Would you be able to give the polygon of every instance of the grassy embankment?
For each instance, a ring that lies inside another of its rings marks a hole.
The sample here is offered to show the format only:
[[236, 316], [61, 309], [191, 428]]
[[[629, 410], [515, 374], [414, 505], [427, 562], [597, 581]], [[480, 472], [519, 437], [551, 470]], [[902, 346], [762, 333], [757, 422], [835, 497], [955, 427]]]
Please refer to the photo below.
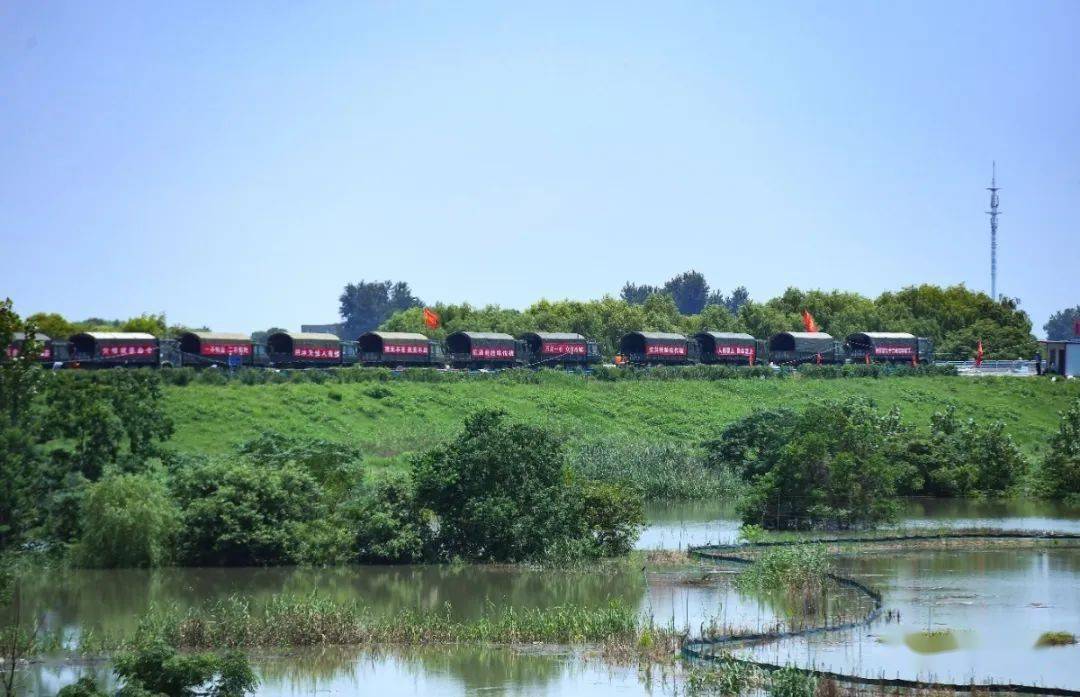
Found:
[[893, 378], [685, 381], [636, 381], [602, 382], [569, 375], [533, 385], [481, 379], [436, 384], [395, 379], [387, 383], [223, 385], [194, 384], [166, 388], [166, 408], [177, 426], [170, 446], [182, 452], [223, 453], [265, 429], [352, 443], [365, 449], [373, 466], [403, 467], [408, 455], [449, 438], [459, 430], [465, 414], [484, 407], [502, 408], [515, 418], [552, 427], [572, 445], [609, 438], [650, 443], [697, 443], [715, 436], [723, 425], [743, 416], [756, 407], [797, 407], [817, 398], [870, 397], [885, 409], [897, 405], [906, 420], [926, 429], [931, 413], [953, 403], [962, 418], [1005, 421], [1008, 431], [1029, 457], [1039, 456], [1050, 433], [1058, 426], [1058, 413], [1080, 394], [1080, 382], [1006, 378], [915, 377]]

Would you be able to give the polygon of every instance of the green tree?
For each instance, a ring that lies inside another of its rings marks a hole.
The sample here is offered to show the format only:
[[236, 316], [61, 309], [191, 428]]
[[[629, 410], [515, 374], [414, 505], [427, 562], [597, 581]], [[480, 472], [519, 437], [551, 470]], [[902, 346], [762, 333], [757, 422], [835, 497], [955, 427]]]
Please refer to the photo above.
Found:
[[76, 555], [82, 565], [94, 567], [154, 567], [162, 565], [169, 559], [174, 538], [178, 528], [179, 513], [163, 481], [148, 474], [115, 474], [104, 478], [89, 488], [82, 509], [82, 535]]
[[27, 322], [34, 324], [44, 335], [56, 340], [65, 340], [76, 333], [75, 326], [69, 321], [61, 315], [57, 313], [36, 313], [27, 317]]
[[393, 314], [407, 309], [422, 306], [420, 299], [414, 296], [408, 284], [404, 282], [381, 281], [361, 282], [347, 284], [339, 299], [341, 316], [345, 321], [345, 338], [354, 339], [364, 332], [375, 329]]
[[667, 281], [663, 287], [663, 291], [672, 297], [680, 313], [684, 315], [695, 315], [700, 313], [705, 307], [710, 295], [709, 286], [703, 274], [694, 270], [691, 270], [675, 276]]
[[566, 513], [571, 507], [563, 469], [562, 442], [545, 430], [528, 425], [507, 423], [500, 412], [482, 411], [466, 419], [464, 431], [456, 440], [419, 456], [413, 463], [418, 502], [436, 514], [439, 525], [438, 541], [445, 555], [473, 560], [518, 561], [538, 556], [548, 545], [575, 535], [575, 522]]
[[[0, 493], [0, 551], [23, 539], [33, 521], [36, 502], [35, 485], [41, 464], [41, 453], [36, 443], [38, 439], [32, 412], [32, 405], [39, 391], [41, 372], [35, 364], [42, 345], [33, 339], [37, 328], [33, 323], [25, 322], [15, 313], [12, 301], [6, 298], [0, 305], [0, 407]], [[26, 338], [18, 355], [8, 357], [6, 348], [14, 342], [16, 333], [23, 333]]]
[[1044, 459], [1041, 472], [1048, 494], [1054, 498], [1080, 498], [1080, 398], [1071, 404], [1067, 411], [1062, 414], [1058, 430], [1050, 439], [1048, 450]]
[[742, 516], [745, 523], [778, 529], [793, 529], [825, 527], [859, 527], [889, 521], [897, 513], [895, 500], [897, 472], [890, 462], [892, 444], [904, 430], [895, 411], [881, 415], [868, 400], [852, 399], [842, 402], [828, 400], [812, 404], [800, 413], [783, 412], [781, 438], [765, 427], [763, 414], [754, 415], [724, 430], [740, 441], [713, 451], [713, 460], [743, 472], [750, 484], [750, 491], [742, 505]]
[[601, 556], [610, 557], [623, 555], [630, 552], [644, 527], [645, 521], [643, 498], [639, 491], [624, 484], [586, 481], [581, 486], [582, 514], [586, 525], [588, 538]]
[[191, 464], [173, 474], [172, 487], [175, 499], [183, 511], [178, 543], [178, 556], [186, 565], [237, 566], [287, 563], [295, 560], [305, 524], [322, 515], [319, 487], [311, 475], [293, 463], [270, 467], [241, 460], [220, 459]]
[[1080, 305], [1072, 308], [1067, 308], [1054, 313], [1043, 327], [1049, 340], [1060, 340], [1076, 338], [1080, 335]]
[[154, 314], [148, 313], [144, 313], [138, 316], [130, 318], [121, 325], [120, 331], [127, 332], [139, 332], [148, 333], [158, 337], [165, 337], [167, 333], [167, 321], [164, 313]]
[[418, 505], [433, 512], [437, 519], [436, 543], [444, 557], [494, 561], [517, 561], [538, 558], [550, 549], [568, 547], [594, 554], [618, 548], [631, 536], [640, 516], [640, 495], [613, 489], [576, 487], [565, 463], [562, 440], [548, 430], [529, 425], [507, 422], [501, 412], [481, 411], [466, 419], [463, 432], [454, 440], [414, 458], [413, 471]]
[[627, 282], [620, 291], [620, 298], [625, 302], [632, 305], [638, 305], [643, 304], [648, 297], [662, 291], [658, 287], [646, 284], [639, 285]]
[[972, 420], [962, 421], [956, 415], [955, 408], [950, 407], [931, 416], [930, 439], [914, 438], [896, 454], [899, 460], [908, 463], [922, 484], [922, 490], [911, 492], [937, 496], [965, 496], [975, 494], [999, 496], [1006, 493], [1019, 482], [1027, 468], [1026, 459], [1004, 430], [1003, 423], [978, 424]]

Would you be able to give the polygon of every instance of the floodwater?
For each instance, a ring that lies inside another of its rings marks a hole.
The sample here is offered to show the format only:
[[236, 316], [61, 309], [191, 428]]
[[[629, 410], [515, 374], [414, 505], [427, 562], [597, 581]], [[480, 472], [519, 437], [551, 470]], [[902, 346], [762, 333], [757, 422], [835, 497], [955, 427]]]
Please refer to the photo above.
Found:
[[[910, 498], [905, 500], [896, 528], [990, 528], [1033, 531], [1051, 530], [1061, 532], [1080, 533], [1080, 507], [1042, 501]], [[741, 524], [736, 506], [729, 502], [700, 502], [659, 503], [647, 506], [646, 511], [650, 524], [637, 543], [637, 549], [685, 549], [691, 546], [732, 543], [736, 542]]]
[[920, 679], [963, 684], [973, 682], [1008, 682], [1080, 689], [1080, 645], [1036, 647], [1043, 632], [1065, 631], [1080, 635], [1080, 546], [1046, 548], [914, 551], [897, 554], [841, 558], [837, 563], [842, 574], [868, 580], [883, 592], [886, 611], [899, 612], [899, 620], [879, 622], [856, 632], [780, 641], [740, 653], [775, 663], [789, 663], [869, 677]]
[[[508, 566], [373, 566], [338, 569], [202, 569], [41, 571], [23, 578], [23, 610], [39, 619], [43, 631], [59, 633], [75, 644], [87, 631], [122, 636], [134, 630], [138, 616], [152, 605], [194, 606], [240, 593], [257, 603], [280, 593], [328, 595], [390, 613], [405, 608], [442, 611], [448, 604], [457, 617], [473, 617], [492, 607], [600, 606], [619, 598], [659, 624], [698, 634], [708, 625], [757, 630], [785, 625], [788, 616], [780, 603], [738, 594], [731, 586], [732, 570], [709, 567], [650, 570], [623, 561], [581, 571], [557, 571]], [[1080, 548], [915, 552], [839, 560], [844, 570], [884, 590], [887, 608], [900, 610], [901, 622], [880, 623], [865, 631], [765, 646], [763, 656], [877, 675], [966, 680], [996, 678], [1080, 688], [1080, 651], [1077, 647], [1033, 648], [1040, 632], [1063, 630], [1080, 634]], [[669, 670], [606, 665], [593, 651], [547, 646], [502, 647], [444, 646], [373, 652], [350, 649], [287, 651], [252, 656], [262, 682], [260, 696], [381, 694], [650, 695], [673, 693], [678, 680]], [[1028, 503], [911, 501], [903, 525], [1051, 529], [1080, 532], [1080, 511]], [[725, 505], [689, 504], [653, 508], [639, 548], [680, 548], [716, 540], [733, 541], [739, 528], [735, 510]], [[33, 665], [26, 673], [26, 694], [49, 695], [88, 671], [108, 679], [108, 664], [72, 663], [57, 659]], [[955, 642], [956, 648], [927, 654], [926, 630], [932, 631], [930, 648]], [[837, 592], [836, 604], [852, 602]]]

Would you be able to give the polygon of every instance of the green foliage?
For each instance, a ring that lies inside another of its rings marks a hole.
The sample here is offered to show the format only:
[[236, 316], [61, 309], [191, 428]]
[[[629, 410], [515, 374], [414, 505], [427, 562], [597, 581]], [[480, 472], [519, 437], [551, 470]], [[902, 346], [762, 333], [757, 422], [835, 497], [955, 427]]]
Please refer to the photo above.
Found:
[[747, 691], [755, 677], [753, 666], [724, 654], [703, 666], [698, 665], [691, 667], [687, 677], [687, 694], [695, 697], [701, 695], [723, 695], [729, 697], [739, 697]]
[[975, 494], [998, 496], [1005, 494], [1021, 480], [1028, 467], [1026, 459], [999, 422], [980, 424], [972, 420], [962, 421], [957, 417], [955, 407], [950, 405], [943, 411], [934, 413], [931, 418], [929, 439], [914, 435], [898, 448], [897, 461], [904, 468], [901, 472], [901, 493], [941, 496], [963, 496]]
[[58, 313], [36, 313], [27, 317], [27, 322], [35, 325], [41, 333], [49, 337], [54, 340], [66, 340], [78, 331], [74, 325]]
[[238, 448], [238, 452], [260, 465], [271, 468], [279, 468], [291, 463], [307, 471], [320, 485], [333, 492], [340, 494], [350, 489], [362, 479], [361, 453], [357, 448], [348, 444], [320, 439], [290, 436], [277, 432], [264, 431], [259, 437], [242, 443]]
[[576, 536], [575, 523], [567, 513], [573, 508], [564, 468], [562, 443], [545, 429], [523, 424], [507, 424], [500, 412], [484, 411], [470, 416], [465, 423], [464, 432], [455, 440], [431, 450], [415, 459], [413, 465], [418, 501], [437, 515], [439, 523], [438, 543], [445, 556], [476, 560], [520, 561], [538, 556], [549, 545], [561, 539]]
[[620, 546], [640, 522], [640, 501], [630, 509], [633, 496], [622, 489], [600, 490], [575, 486], [566, 467], [562, 442], [549, 430], [530, 425], [507, 422], [501, 412], [480, 411], [466, 419], [464, 430], [457, 438], [414, 459], [413, 468], [417, 502], [438, 516], [437, 544], [441, 555], [471, 560], [516, 561], [540, 558], [550, 547], [576, 540], [594, 540], [598, 545], [597, 553]]
[[166, 318], [164, 313], [154, 314], [148, 313], [144, 313], [138, 316], [128, 319], [121, 326], [119, 330], [123, 332], [137, 332], [148, 333], [160, 338], [166, 336], [167, 332], [167, 325]]
[[345, 321], [345, 338], [354, 339], [363, 333], [375, 329], [394, 313], [411, 308], [422, 308], [422, 302], [413, 295], [408, 283], [403, 282], [379, 281], [362, 282], [347, 284], [339, 299], [341, 316]]
[[736, 577], [736, 587], [743, 592], [763, 591], [768, 592], [782, 591], [795, 595], [819, 595], [824, 592], [830, 568], [829, 558], [824, 545], [788, 545], [766, 548], [759, 554], [753, 563]]
[[630, 552], [645, 525], [645, 518], [642, 496], [636, 488], [625, 484], [587, 481], [581, 484], [581, 505], [587, 537], [601, 556], [611, 557], [624, 555]]
[[966, 359], [973, 356], [978, 341], [982, 339], [986, 358], [1012, 359], [1032, 356], [1038, 347], [1031, 333], [1031, 322], [1026, 312], [1019, 310], [1017, 300], [1005, 298], [996, 301], [983, 293], [969, 290], [961, 285], [944, 288], [925, 284], [918, 286], [912, 286], [895, 293], [883, 293], [875, 303], [891, 331], [907, 331], [930, 338], [934, 341], [938, 358]]
[[259, 683], [242, 652], [231, 651], [221, 656], [214, 654], [182, 654], [162, 641], [156, 641], [117, 655], [114, 660], [115, 672], [124, 683], [120, 695], [164, 695], [168, 697], [193, 697], [200, 694], [209, 697], [237, 697], [254, 692]]
[[[1075, 330], [1078, 321], [1080, 323], [1080, 304], [1078, 306], [1061, 310], [1051, 315], [1048, 321], [1043, 327], [1049, 340], [1059, 340], [1076, 338], [1077, 334]], [[33, 320], [33, 316], [29, 319]]]
[[1042, 464], [1041, 473], [1048, 494], [1054, 498], [1080, 498], [1080, 399], [1077, 399], [1061, 416], [1058, 430], [1050, 439], [1048, 450]]
[[814, 675], [792, 666], [786, 666], [771, 672], [766, 692], [771, 697], [814, 697], [818, 680]]
[[861, 527], [888, 521], [896, 515], [896, 472], [889, 460], [891, 442], [903, 431], [897, 412], [880, 413], [868, 400], [852, 399], [844, 402], [824, 401], [812, 404], [802, 411], [777, 410], [755, 414], [726, 428], [718, 439], [709, 442], [712, 463], [740, 471], [751, 487], [741, 506], [743, 521], [774, 529], [798, 529], [828, 527]]
[[[0, 492], [0, 552], [22, 540], [33, 523], [36, 494], [37, 474], [41, 466], [41, 453], [36, 442], [32, 405], [38, 393], [40, 372], [34, 363], [42, 345], [33, 339], [36, 329], [32, 322], [23, 322], [14, 310], [12, 300], [6, 299], [0, 305]], [[18, 356], [6, 356], [6, 348], [12, 344], [15, 333], [24, 333], [27, 337]]]
[[147, 457], [157, 453], [157, 444], [168, 439], [173, 434], [173, 421], [163, 412], [161, 380], [157, 372], [146, 370], [117, 370], [97, 373], [51, 373], [46, 383], [45, 402], [48, 408], [42, 420], [42, 430], [45, 438], [63, 438], [70, 444], [71, 465], [90, 480], [97, 480], [106, 465], [117, 462], [125, 446], [130, 466], [138, 466]]
[[359, 489], [355, 498], [345, 504], [345, 515], [355, 531], [354, 550], [356, 561], [372, 563], [408, 563], [422, 560], [431, 542], [433, 533], [426, 514], [419, 508], [411, 480], [403, 475], [390, 473], [379, 476]]
[[469, 642], [517, 644], [531, 642], [567, 643], [594, 642], [635, 636], [639, 626], [637, 609], [623, 602], [615, 601], [601, 607], [574, 605], [525, 609], [508, 605], [486, 605], [479, 616], [457, 620], [449, 603], [438, 611], [418, 611], [410, 608], [391, 613], [375, 611], [353, 601], [343, 602], [317, 593], [300, 596], [278, 594], [255, 607], [249, 597], [235, 596], [200, 607], [182, 609], [177, 607], [153, 608], [140, 621], [139, 635], [185, 649], [320, 646], [390, 643], [404, 645]]
[[58, 691], [56, 697], [109, 697], [109, 693], [98, 688], [96, 679], [92, 676], [84, 676], [72, 684], [66, 686]]
[[639, 489], [646, 498], [657, 500], [684, 500], [714, 498], [734, 498], [742, 489], [741, 483], [727, 468], [707, 466], [700, 451], [678, 442], [645, 442], [628, 438], [607, 438], [588, 442], [570, 449], [569, 460], [572, 469], [583, 478], [606, 482], [620, 483]]
[[292, 462], [271, 466], [233, 459], [218, 459], [194, 464], [175, 473], [172, 482], [173, 493], [183, 513], [177, 553], [183, 563], [193, 565], [226, 566], [281, 564], [296, 559], [305, 523], [319, 517], [321, 506], [319, 487], [311, 474]]
[[179, 514], [163, 481], [150, 475], [115, 474], [106, 477], [89, 487], [82, 508], [82, 535], [76, 556], [82, 565], [97, 567], [156, 567], [168, 562], [178, 525]]

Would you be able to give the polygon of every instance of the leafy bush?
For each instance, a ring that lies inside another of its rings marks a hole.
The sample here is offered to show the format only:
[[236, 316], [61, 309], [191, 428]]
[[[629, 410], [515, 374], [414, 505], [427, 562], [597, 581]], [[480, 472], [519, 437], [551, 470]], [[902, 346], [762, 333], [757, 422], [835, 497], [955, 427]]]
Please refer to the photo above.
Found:
[[939, 496], [962, 496], [974, 494], [1003, 495], [1018, 482], [1028, 467], [1023, 454], [1004, 430], [1004, 425], [999, 422], [983, 425], [970, 420], [962, 422], [957, 418], [954, 407], [949, 406], [945, 411], [932, 414], [929, 438], [911, 437], [897, 452], [897, 461], [906, 467], [901, 482], [901, 492]]
[[588, 539], [601, 556], [619, 556], [629, 553], [644, 527], [645, 519], [642, 498], [638, 490], [625, 484], [586, 481], [581, 486], [581, 506]]
[[362, 479], [361, 453], [358, 448], [347, 444], [320, 439], [288, 436], [277, 432], [264, 432], [259, 437], [242, 443], [237, 451], [260, 466], [276, 468], [292, 463], [304, 469], [320, 484], [338, 493], [346, 491]]
[[231, 651], [221, 656], [209, 653], [197, 654], [181, 654], [163, 642], [157, 641], [120, 654], [114, 660], [115, 672], [124, 684], [120, 695], [164, 695], [168, 697], [193, 697], [200, 694], [209, 697], [238, 697], [255, 691], [259, 683], [244, 654], [237, 651]]
[[[582, 489], [574, 486], [565, 462], [562, 441], [550, 431], [533, 426], [506, 422], [501, 412], [481, 411], [466, 419], [464, 430], [457, 438], [414, 459], [413, 468], [417, 502], [438, 516], [436, 541], [443, 556], [475, 560], [516, 561], [540, 558], [550, 547], [585, 538], [610, 541], [617, 546], [640, 516], [640, 503], [631, 508], [625, 505], [631, 495], [620, 492], [613, 510], [610, 498], [604, 502], [605, 510], [588, 508], [600, 502], [586, 500]], [[601, 522], [610, 528], [601, 531], [591, 526]]]
[[109, 693], [98, 688], [96, 679], [92, 676], [84, 676], [72, 684], [66, 686], [58, 691], [56, 697], [109, 697]]
[[203, 462], [175, 473], [172, 484], [173, 492], [183, 511], [178, 546], [179, 557], [185, 564], [219, 566], [258, 565], [287, 563], [295, 559], [304, 523], [319, 516], [321, 508], [319, 486], [308, 472], [290, 461], [280, 465], [266, 466], [239, 460], [224, 459]]
[[1048, 494], [1054, 498], [1080, 498], [1080, 400], [1076, 400], [1061, 417], [1058, 431], [1050, 439], [1048, 450], [1042, 465], [1041, 474]]
[[117, 474], [107, 476], [89, 487], [82, 508], [82, 534], [77, 549], [76, 557], [82, 565], [97, 567], [153, 567], [162, 565], [169, 559], [173, 540], [177, 531], [179, 515], [164, 483], [151, 475]]
[[742, 521], [772, 529], [796, 529], [830, 527], [846, 528], [873, 525], [892, 519], [896, 513], [896, 469], [889, 460], [893, 443], [903, 430], [896, 411], [880, 414], [868, 400], [854, 399], [842, 402], [824, 401], [811, 405], [801, 412], [782, 410], [756, 413], [727, 427], [710, 445], [712, 462], [740, 471], [750, 484], [750, 491], [741, 504]]
[[404, 563], [420, 561], [424, 556], [433, 534], [427, 517], [417, 504], [414, 489], [410, 480], [402, 475], [387, 474], [362, 487], [355, 498], [345, 504], [346, 518], [352, 522], [355, 533], [355, 556], [358, 561], [376, 563]]

